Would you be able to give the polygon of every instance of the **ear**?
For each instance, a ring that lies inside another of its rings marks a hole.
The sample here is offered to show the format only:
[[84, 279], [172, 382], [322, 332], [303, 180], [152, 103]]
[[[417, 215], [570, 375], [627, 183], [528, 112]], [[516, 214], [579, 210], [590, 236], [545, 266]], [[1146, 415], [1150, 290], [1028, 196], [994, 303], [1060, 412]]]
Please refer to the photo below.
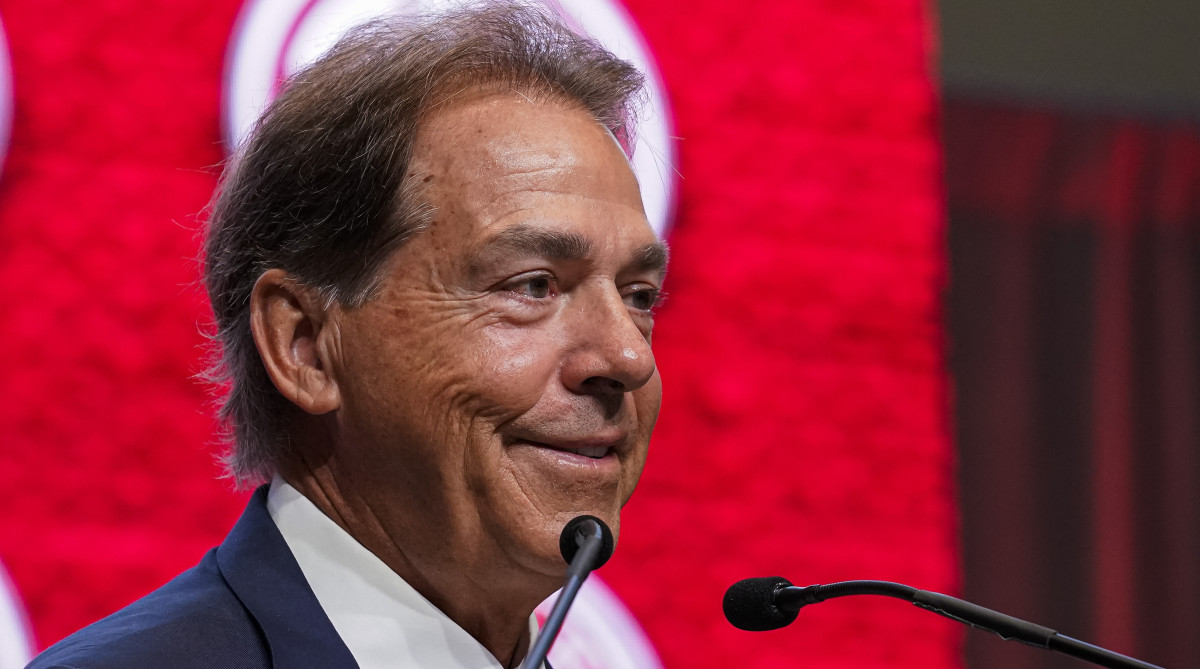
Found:
[[340, 393], [321, 342], [323, 329], [335, 326], [330, 323], [324, 306], [314, 291], [299, 284], [286, 272], [278, 268], [269, 270], [260, 276], [252, 290], [250, 301], [251, 327], [255, 343], [268, 375], [281, 394], [309, 414], [324, 414], [340, 407]]

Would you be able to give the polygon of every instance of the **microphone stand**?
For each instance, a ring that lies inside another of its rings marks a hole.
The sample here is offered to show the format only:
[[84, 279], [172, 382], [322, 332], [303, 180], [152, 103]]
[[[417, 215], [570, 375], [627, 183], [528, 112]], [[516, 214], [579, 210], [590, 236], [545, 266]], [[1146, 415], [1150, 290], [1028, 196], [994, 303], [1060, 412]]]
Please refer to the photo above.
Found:
[[608, 555], [601, 555], [606, 547], [611, 555], [612, 535], [602, 521], [590, 516], [582, 516], [574, 519], [564, 528], [560, 545], [566, 558], [571, 551], [575, 554], [569, 557], [566, 582], [531, 650], [522, 663], [520, 669], [540, 669], [565, 620], [567, 612], [589, 574], [607, 560]]

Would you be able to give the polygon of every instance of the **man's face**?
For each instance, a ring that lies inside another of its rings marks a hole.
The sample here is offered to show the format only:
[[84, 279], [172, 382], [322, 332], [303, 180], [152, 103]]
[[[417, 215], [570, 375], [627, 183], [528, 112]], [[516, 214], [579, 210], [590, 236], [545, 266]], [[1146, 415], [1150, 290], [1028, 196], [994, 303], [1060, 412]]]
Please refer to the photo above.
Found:
[[564, 524], [578, 514], [593, 514], [619, 530], [619, 511], [638, 481], [660, 404], [661, 386], [650, 347], [654, 307], [664, 275], [665, 253], [646, 220], [634, 176], [616, 141], [585, 112], [554, 102], [532, 102], [519, 94], [479, 94], [435, 111], [420, 130], [411, 167], [435, 213], [428, 228], [405, 243], [390, 260], [378, 298], [340, 315], [334, 366], [342, 401], [337, 417], [340, 488], [353, 490], [412, 562], [508, 559], [509, 563], [544, 574], [562, 574], [556, 539]]

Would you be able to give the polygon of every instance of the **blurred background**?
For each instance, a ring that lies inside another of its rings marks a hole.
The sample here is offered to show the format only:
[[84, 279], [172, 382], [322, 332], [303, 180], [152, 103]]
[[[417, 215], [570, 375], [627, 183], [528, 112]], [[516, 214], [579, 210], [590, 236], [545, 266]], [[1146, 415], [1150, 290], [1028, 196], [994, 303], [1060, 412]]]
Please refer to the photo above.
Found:
[[[1200, 650], [1200, 483], [1200, 238], [1200, 69], [1200, 4], [1180, 0], [1074, 2], [943, 0], [939, 3], [943, 116], [951, 271], [949, 302], [950, 357], [955, 389], [966, 596], [1049, 625], [1059, 631], [1171, 667], [1195, 665]], [[970, 667], [1071, 666], [1070, 661], [1033, 655], [973, 633], [967, 643]]]
[[[625, 516], [617, 557], [598, 574], [617, 602], [575, 629], [578, 667], [967, 667], [1076, 668], [1083, 663], [972, 631], [894, 600], [849, 597], [805, 610], [791, 628], [759, 635], [733, 630], [720, 616], [720, 594], [736, 579], [777, 573], [801, 584], [860, 578], [888, 579], [952, 594], [1167, 667], [1191, 666], [1200, 652], [1200, 239], [1200, 46], [1200, 5], [1192, 1], [874, 0], [562, 0], [585, 30], [599, 30], [587, 11], [617, 14], [629, 27], [609, 48], [637, 47], [660, 94], [651, 154], [655, 220], [674, 249], [667, 301], [658, 318], [654, 344], [667, 393], [646, 472]], [[0, 669], [22, 666], [30, 654], [145, 594], [200, 559], [234, 523], [247, 497], [219, 477], [210, 391], [194, 377], [204, 367], [208, 306], [198, 282], [204, 209], [238, 133], [242, 79], [266, 76], [265, 92], [310, 46], [288, 46], [314, 28], [303, 17], [412, 9], [406, 0], [0, 0], [4, 37], [0, 135], [9, 137], [0, 182], [0, 350], [7, 352], [0, 379]], [[602, 647], [636, 635], [641, 659], [613, 659]]]

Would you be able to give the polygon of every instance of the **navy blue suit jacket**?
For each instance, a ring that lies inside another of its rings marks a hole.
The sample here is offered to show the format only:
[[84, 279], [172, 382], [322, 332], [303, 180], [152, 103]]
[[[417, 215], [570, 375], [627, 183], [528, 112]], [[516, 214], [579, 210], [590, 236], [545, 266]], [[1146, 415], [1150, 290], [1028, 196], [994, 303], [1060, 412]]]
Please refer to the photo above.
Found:
[[152, 667], [237, 669], [296, 668], [332, 669], [357, 668], [356, 662], [326, 616], [266, 508], [266, 485], [255, 492], [243, 515], [221, 545], [208, 553], [199, 564], [140, 600], [60, 641], [33, 660], [28, 669], [71, 667], [84, 669]]

